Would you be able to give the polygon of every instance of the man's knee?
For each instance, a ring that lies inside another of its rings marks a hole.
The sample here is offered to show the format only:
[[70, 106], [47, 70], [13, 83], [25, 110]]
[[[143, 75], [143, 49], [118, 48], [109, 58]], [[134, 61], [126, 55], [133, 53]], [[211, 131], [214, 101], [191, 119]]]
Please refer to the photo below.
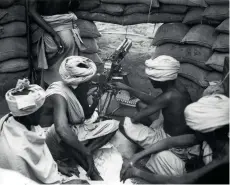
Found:
[[163, 151], [156, 154], [152, 155], [150, 159], [146, 165], [151, 171], [155, 173], [160, 175], [175, 176], [181, 175], [185, 173], [185, 162], [178, 157], [176, 155], [169, 151]]

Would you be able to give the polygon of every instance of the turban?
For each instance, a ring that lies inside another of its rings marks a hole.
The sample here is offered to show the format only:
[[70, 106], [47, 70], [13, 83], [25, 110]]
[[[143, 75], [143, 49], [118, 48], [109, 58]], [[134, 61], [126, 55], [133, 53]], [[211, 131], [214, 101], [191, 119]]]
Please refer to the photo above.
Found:
[[28, 79], [24, 79], [22, 80], [18, 80], [16, 87], [8, 91], [5, 96], [8, 106], [13, 116], [18, 117], [29, 115], [35, 112], [44, 104], [46, 95], [45, 96], [45, 91], [39, 86], [34, 84], [30, 86], [30, 83]]
[[162, 56], [156, 57], [158, 58], [146, 60], [145, 65], [146, 67], [145, 72], [148, 76], [150, 78], [155, 81], [162, 81], [175, 80], [177, 77], [180, 67], [180, 65], [179, 61], [178, 61], [172, 57], [164, 55], [160, 55]]
[[69, 56], [71, 57], [67, 57], [61, 64], [59, 70], [59, 72], [64, 82], [65, 83], [72, 86], [74, 88], [76, 88], [79, 84], [90, 80], [95, 74], [97, 70], [97, 68], [94, 62], [91, 60], [85, 57], [79, 56]]
[[219, 94], [214, 94], [212, 95], [203, 97], [196, 102], [191, 104], [187, 106], [184, 113], [185, 113], [185, 117], [187, 125], [192, 129], [204, 133], [211, 132], [217, 129], [229, 124], [229, 98], [223, 95]]

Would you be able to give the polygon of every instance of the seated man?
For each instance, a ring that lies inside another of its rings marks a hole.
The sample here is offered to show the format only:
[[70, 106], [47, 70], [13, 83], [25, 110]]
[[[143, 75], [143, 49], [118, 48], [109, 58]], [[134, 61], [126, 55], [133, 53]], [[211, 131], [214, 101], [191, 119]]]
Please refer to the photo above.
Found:
[[30, 14], [34, 21], [38, 26], [34, 24], [32, 26], [32, 38], [35, 50], [36, 50], [34, 54], [37, 56], [38, 64], [38, 68], [45, 69], [44, 74], [44, 79], [45, 83], [49, 85], [51, 83], [61, 79], [58, 72], [60, 64], [66, 57], [74, 55], [78, 55], [78, 49], [84, 46], [80, 36], [79, 31], [75, 23], [77, 19], [76, 15], [68, 12], [78, 8], [80, 1], [78, 0], [30, 0]]
[[[118, 128], [119, 122], [115, 120], [109, 120], [97, 123], [92, 123], [97, 120], [98, 114], [94, 111], [97, 105], [96, 101], [89, 107], [87, 100], [87, 89], [83, 86], [95, 75], [97, 68], [93, 61], [87, 58], [79, 56], [71, 56], [64, 60], [61, 65], [59, 71], [63, 81], [53, 82], [48, 88], [46, 92], [47, 97], [43, 114], [40, 125], [46, 123], [46, 127], [51, 126], [47, 134], [46, 142], [55, 160], [61, 160], [67, 158], [76, 160], [84, 169], [88, 171], [88, 175], [94, 180], [102, 180], [96, 172], [92, 156], [93, 152], [107, 143], [115, 133]], [[85, 91], [80, 92], [79, 89], [82, 90], [82, 85]], [[85, 120], [86, 116], [91, 119]]]
[[[123, 134], [143, 148], [147, 148], [163, 139], [174, 136], [178, 136], [192, 132], [190, 128], [186, 125], [184, 115], [184, 110], [187, 105], [191, 103], [190, 97], [186, 89], [180, 82], [176, 80], [180, 66], [180, 63], [172, 57], [162, 55], [153, 60], [151, 59], [147, 60], [145, 63], [146, 68], [145, 71], [151, 82], [154, 88], [159, 88], [164, 92], [155, 98], [151, 96], [147, 95], [136, 90], [123, 84], [117, 83], [114, 85], [117, 87], [129, 91], [145, 103], [145, 108], [138, 113], [131, 118], [133, 119], [127, 118], [125, 119], [123, 127]], [[150, 128], [154, 126], [149, 127], [142, 124], [136, 124], [138, 123], [142, 123], [142, 118], [145, 118], [160, 110], [162, 111], [164, 122], [160, 125], [155, 128]], [[171, 157], [177, 160], [178, 157], [182, 158], [185, 160], [189, 157], [187, 154], [189, 149], [173, 149], [170, 153]], [[158, 169], [155, 173], [169, 175], [178, 175], [184, 173], [183, 169], [185, 164], [181, 162], [181, 169], [172, 169], [164, 171]], [[160, 157], [160, 153], [158, 157]]]
[[[135, 177], [141, 178], [153, 184], [155, 183], [166, 184], [164, 183], [172, 184], [176, 183], [181, 184], [190, 184], [194, 183], [199, 184], [218, 184], [220, 183], [229, 184], [229, 98], [223, 95], [215, 94], [214, 95], [206, 96], [194, 103], [188, 106], [185, 110], [185, 114], [187, 125], [197, 132], [194, 134], [190, 134], [168, 138], [160, 141], [132, 157], [129, 161], [124, 164], [124, 168], [121, 172], [121, 180], [124, 180]], [[178, 164], [165, 150], [175, 147], [187, 147], [203, 142], [200, 158], [197, 162], [199, 166], [196, 170], [184, 174], [179, 176], [168, 176], [158, 175], [137, 169], [134, 165], [136, 162], [145, 156], [152, 155], [152, 160], [154, 157], [154, 153], [156, 156], [158, 152], [164, 153], [164, 159], [157, 161], [151, 160], [148, 165], [152, 168], [171, 169], [178, 168]]]
[[[0, 168], [12, 170], [16, 171], [36, 182], [41, 183], [49, 184], [54, 183], [60, 183], [64, 180], [62, 176], [57, 171], [65, 172], [69, 169], [57, 165], [52, 156], [45, 142], [45, 138], [40, 137], [34, 132], [30, 131], [31, 125], [38, 125], [39, 118], [41, 115], [43, 105], [45, 101], [45, 92], [40, 86], [36, 85], [30, 85], [28, 80], [24, 79], [18, 81], [16, 88], [12, 89], [7, 92], [5, 96], [11, 113], [3, 117], [0, 121]], [[75, 183], [83, 183], [85, 182], [76, 179]]]

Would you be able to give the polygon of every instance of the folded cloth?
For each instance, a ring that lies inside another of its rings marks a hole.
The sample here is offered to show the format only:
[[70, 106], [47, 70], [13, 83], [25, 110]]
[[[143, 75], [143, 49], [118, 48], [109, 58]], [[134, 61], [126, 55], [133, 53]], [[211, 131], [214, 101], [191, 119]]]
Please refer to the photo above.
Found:
[[198, 101], [187, 106], [184, 112], [187, 125], [192, 129], [204, 133], [211, 132], [217, 129], [229, 124], [229, 98], [223, 95], [219, 94], [212, 94], [214, 95], [205, 96], [198, 100]]
[[162, 55], [154, 59], [152, 59], [146, 60], [145, 65], [146, 66], [145, 73], [146, 73], [148, 77], [155, 81], [163, 81], [174, 80], [177, 78], [180, 67], [180, 65], [179, 61], [178, 61], [172, 57], [164, 55]]
[[67, 57], [61, 64], [59, 70], [59, 72], [64, 82], [65, 83], [72, 86], [74, 88], [75, 88], [81, 83], [88, 81], [96, 74], [97, 68], [94, 62], [91, 60], [85, 57], [79, 56], [69, 56], [71, 57]]
[[[34, 85], [30, 85], [30, 82], [26, 79], [22, 79], [24, 80], [18, 80], [16, 87], [8, 91], [5, 96], [8, 106], [10, 110], [13, 115], [18, 117], [20, 116], [24, 116], [29, 115], [35, 112], [44, 104], [45, 100], [45, 92], [40, 86], [33, 84]], [[25, 91], [24, 90], [28, 91], [29, 92], [25, 94], [27, 95], [16, 95], [16, 93], [21, 92]]]

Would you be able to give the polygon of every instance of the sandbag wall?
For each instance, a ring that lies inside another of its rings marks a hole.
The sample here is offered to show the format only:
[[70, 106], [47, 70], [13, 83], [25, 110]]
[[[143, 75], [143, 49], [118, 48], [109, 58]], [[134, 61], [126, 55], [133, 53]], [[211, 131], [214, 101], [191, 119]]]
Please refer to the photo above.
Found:
[[223, 72], [225, 57], [229, 57], [229, 26], [228, 3], [219, 5], [214, 4], [217, 3], [224, 3], [224, 1], [205, 0], [211, 5], [206, 8], [190, 8], [182, 23], [167, 23], [162, 25], [157, 31], [152, 43], [156, 48], [156, 49], [152, 57], [154, 58], [160, 55], [169, 55], [175, 58], [181, 62], [181, 66], [179, 76], [180, 81], [187, 87], [193, 101], [195, 101], [201, 97], [204, 89], [209, 86], [212, 81], [223, 81]]
[[23, 2], [17, 2], [14, 0], [1, 0], [0, 3], [0, 98], [3, 98], [7, 90], [11, 88], [15, 87], [18, 79], [21, 78], [28, 77], [28, 70], [29, 66], [27, 52], [26, 20], [25, 11], [25, 7]]

